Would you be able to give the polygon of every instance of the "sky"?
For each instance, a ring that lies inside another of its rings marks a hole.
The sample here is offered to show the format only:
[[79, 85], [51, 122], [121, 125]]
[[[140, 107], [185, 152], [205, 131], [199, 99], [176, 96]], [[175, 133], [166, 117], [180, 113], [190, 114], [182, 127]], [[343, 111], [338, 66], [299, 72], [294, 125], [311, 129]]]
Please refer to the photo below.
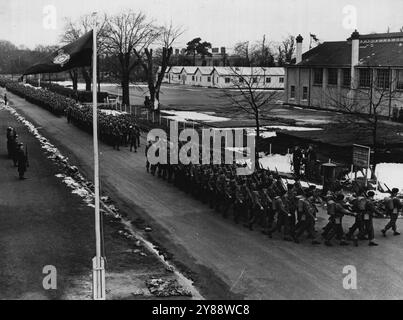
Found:
[[355, 26], [361, 34], [376, 32], [397, 31], [403, 26], [403, 0], [252, 0], [0, 0], [0, 39], [8, 40], [17, 45], [23, 45], [31, 49], [40, 44], [47, 45], [60, 45], [60, 39], [66, 19], [76, 20], [82, 15], [94, 12], [113, 14], [128, 10], [141, 11], [157, 23], [163, 25], [171, 22], [177, 26], [181, 26], [186, 30], [174, 47], [183, 48], [187, 42], [196, 37], [212, 43], [213, 47], [226, 46], [230, 52], [236, 42], [243, 41], [260, 41], [265, 34], [267, 41], [277, 42], [288, 36], [301, 34], [304, 38], [304, 48], [307, 49], [309, 42], [309, 34], [313, 33], [322, 41], [338, 41], [348, 39]]

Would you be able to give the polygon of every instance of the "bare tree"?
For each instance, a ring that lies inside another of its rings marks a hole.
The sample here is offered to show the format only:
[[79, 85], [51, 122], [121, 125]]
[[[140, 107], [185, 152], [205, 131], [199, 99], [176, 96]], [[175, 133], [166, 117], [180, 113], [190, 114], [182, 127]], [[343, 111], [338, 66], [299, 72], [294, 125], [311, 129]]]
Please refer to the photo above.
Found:
[[[173, 52], [172, 46], [175, 41], [183, 34], [184, 30], [180, 27], [174, 27], [172, 23], [170, 25], [161, 27], [156, 33], [160, 35], [157, 40], [162, 49], [162, 50], [155, 52], [160, 54], [155, 57], [153, 49], [146, 47], [143, 52], [134, 48], [134, 52], [147, 77], [148, 88], [150, 95], [150, 102], [153, 107], [157, 101], [158, 108], [153, 110], [159, 112], [160, 90], [171, 56]], [[160, 68], [157, 75], [158, 66], [155, 63], [156, 58], [159, 60]]]
[[243, 112], [247, 115], [252, 117], [255, 121], [256, 132], [255, 141], [255, 157], [256, 167], [259, 168], [259, 145], [261, 130], [260, 120], [261, 122], [262, 111], [270, 111], [270, 110], [280, 98], [279, 91], [265, 90], [265, 77], [262, 69], [258, 67], [254, 67], [250, 68], [251, 72], [246, 74], [233, 67], [229, 67], [233, 86], [236, 90], [221, 89], [224, 96], [228, 99], [231, 108]]
[[143, 12], [135, 13], [131, 11], [127, 11], [113, 16], [108, 16], [107, 23], [107, 28], [108, 36], [105, 42], [106, 50], [111, 54], [117, 57], [118, 61], [118, 68], [122, 89], [122, 102], [126, 105], [130, 105], [130, 96], [129, 91], [130, 75], [139, 63], [134, 51], [140, 52], [149, 47], [150, 44], [153, 43], [158, 36], [158, 33], [152, 22], [148, 20]]
[[234, 50], [234, 54], [235, 54], [241, 57], [244, 61], [243, 66], [250, 66], [249, 44], [249, 41], [245, 41], [243, 42], [239, 42], [235, 44]]
[[[88, 14], [81, 17], [76, 21], [68, 20], [66, 21], [63, 35], [61, 37], [61, 41], [64, 43], [69, 43], [73, 42], [81, 37], [85, 34], [92, 30], [95, 23], [97, 23], [97, 30], [98, 28], [97, 36], [98, 56], [104, 54], [106, 49], [105, 45], [105, 39], [107, 38], [106, 21], [106, 15], [100, 16], [93, 16], [92, 14]], [[77, 91], [77, 86], [79, 71], [80, 70], [86, 84], [86, 91], [91, 91], [92, 75], [90, 68], [83, 67], [79, 69], [73, 69], [69, 71], [70, 77], [73, 83], [73, 89]], [[98, 85], [100, 88], [100, 81], [99, 76], [100, 68], [98, 68]]]
[[295, 49], [295, 37], [291, 35], [290, 35], [279, 44], [277, 50], [278, 48], [278, 53], [277, 62], [279, 66], [283, 66], [287, 64], [291, 63], [292, 57], [294, 53]]
[[373, 159], [374, 169], [378, 161], [379, 146], [378, 135], [383, 116], [382, 109], [390, 110], [393, 102], [399, 101], [399, 95], [396, 88], [396, 80], [391, 79], [390, 69], [386, 76], [379, 77], [374, 80], [373, 69], [368, 68], [369, 79], [369, 83], [360, 86], [338, 94], [336, 90], [328, 90], [325, 96], [332, 107], [345, 113], [348, 113], [348, 116], [338, 117], [337, 121], [342, 124], [349, 124], [353, 125], [364, 135], [370, 135], [372, 139], [372, 147], [374, 152]]

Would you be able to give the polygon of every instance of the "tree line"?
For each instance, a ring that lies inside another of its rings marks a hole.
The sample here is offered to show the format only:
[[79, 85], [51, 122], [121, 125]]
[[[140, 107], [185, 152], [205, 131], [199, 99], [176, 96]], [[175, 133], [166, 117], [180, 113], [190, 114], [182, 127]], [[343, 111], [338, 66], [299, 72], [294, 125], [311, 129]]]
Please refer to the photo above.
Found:
[[[122, 89], [122, 104], [130, 105], [129, 86], [131, 82], [142, 81], [147, 82], [151, 105], [159, 101], [160, 89], [166, 69], [172, 65], [196, 65], [196, 56], [206, 57], [211, 55], [211, 43], [204, 41], [198, 37], [188, 42], [186, 48], [178, 55], [173, 52], [174, 43], [183, 33], [183, 28], [172, 24], [162, 26], [157, 24], [143, 13], [128, 10], [117, 14], [85, 15], [76, 20], [66, 20], [64, 29], [60, 39], [63, 44], [71, 43], [93, 29], [94, 23], [97, 23], [98, 61], [98, 84], [105, 80], [119, 83]], [[222, 65], [243, 66], [281, 66], [291, 62], [295, 47], [295, 38], [290, 36], [277, 45], [269, 44], [264, 37], [261, 43], [240, 42], [236, 44], [231, 60], [226, 53], [223, 57], [224, 61]], [[55, 46], [38, 46], [32, 50], [22, 47], [18, 47], [8, 41], [0, 41], [0, 73], [7, 74], [21, 74], [29, 67], [58, 48]], [[87, 91], [91, 91], [92, 73], [90, 68], [78, 68], [67, 72], [73, 84], [73, 89], [77, 90], [79, 80], [85, 81]], [[157, 73], [159, 67], [161, 72]]]

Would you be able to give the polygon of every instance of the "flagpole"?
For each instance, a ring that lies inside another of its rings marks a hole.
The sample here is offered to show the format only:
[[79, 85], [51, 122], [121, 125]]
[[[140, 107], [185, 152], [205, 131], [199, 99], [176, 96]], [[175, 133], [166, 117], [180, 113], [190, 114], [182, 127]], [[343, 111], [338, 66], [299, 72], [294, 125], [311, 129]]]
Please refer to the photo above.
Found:
[[96, 255], [93, 259], [93, 300], [105, 300], [105, 266], [103, 257], [101, 255], [101, 230], [100, 207], [99, 175], [99, 162], [98, 139], [97, 100], [97, 37], [96, 14], [94, 12], [93, 41], [93, 61], [92, 65], [93, 77], [93, 85], [92, 89], [93, 95], [93, 139], [94, 161], [94, 183], [95, 205], [95, 229], [96, 251]]

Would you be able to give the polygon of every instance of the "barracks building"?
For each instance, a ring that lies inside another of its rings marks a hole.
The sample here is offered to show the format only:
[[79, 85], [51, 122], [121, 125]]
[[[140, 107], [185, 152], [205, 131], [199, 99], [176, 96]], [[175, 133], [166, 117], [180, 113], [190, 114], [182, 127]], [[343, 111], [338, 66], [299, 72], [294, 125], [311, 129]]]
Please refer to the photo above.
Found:
[[296, 39], [297, 43], [295, 63], [286, 66], [285, 102], [291, 105], [342, 109], [347, 105], [346, 101], [350, 101], [350, 106], [354, 106], [355, 111], [367, 113], [371, 111], [371, 105], [379, 101], [378, 113], [389, 117], [403, 106], [403, 32], [393, 33], [385, 33], [361, 35], [356, 31], [345, 41], [325, 42], [302, 54], [302, 47], [303, 39], [300, 34]]

